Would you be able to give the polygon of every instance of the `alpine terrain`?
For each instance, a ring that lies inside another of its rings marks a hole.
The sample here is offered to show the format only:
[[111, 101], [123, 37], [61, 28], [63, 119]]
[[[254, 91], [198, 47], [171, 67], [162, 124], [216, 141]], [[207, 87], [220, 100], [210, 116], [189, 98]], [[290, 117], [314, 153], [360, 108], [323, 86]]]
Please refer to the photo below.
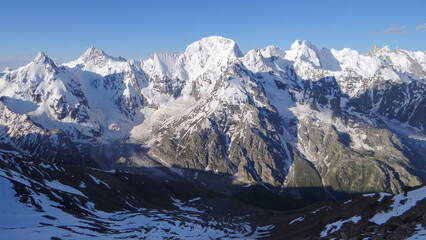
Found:
[[[135, 61], [110, 56], [102, 50], [90, 47], [76, 60], [59, 65], [41, 52], [25, 67], [4, 70], [0, 76], [0, 168], [1, 204], [11, 206], [8, 210], [1, 208], [0, 235], [11, 236], [38, 232], [41, 238], [55, 237], [60, 238], [91, 237], [101, 235], [105, 238], [126, 238], [142, 236], [192, 238], [255, 238], [285, 236], [299, 238], [309, 236], [347, 238], [368, 231], [366, 237], [385, 236], [386, 231], [398, 231], [400, 237], [423, 234], [426, 216], [415, 212], [425, 208], [426, 187], [415, 188], [404, 196], [403, 191], [426, 183], [426, 52], [373, 47], [366, 55], [347, 48], [340, 50], [319, 49], [309, 41], [294, 41], [289, 51], [270, 46], [243, 54], [233, 40], [220, 37], [207, 37], [191, 44], [182, 53], [155, 53], [148, 59]], [[292, 228], [306, 222], [318, 221], [314, 207], [332, 214], [315, 228]], [[406, 207], [388, 218], [379, 214]], [[400, 225], [410, 222], [405, 229], [391, 228], [392, 224]], [[21, 220], [31, 215], [35, 222]], [[281, 212], [302, 207], [298, 212]], [[290, 223], [293, 217], [300, 219]]]

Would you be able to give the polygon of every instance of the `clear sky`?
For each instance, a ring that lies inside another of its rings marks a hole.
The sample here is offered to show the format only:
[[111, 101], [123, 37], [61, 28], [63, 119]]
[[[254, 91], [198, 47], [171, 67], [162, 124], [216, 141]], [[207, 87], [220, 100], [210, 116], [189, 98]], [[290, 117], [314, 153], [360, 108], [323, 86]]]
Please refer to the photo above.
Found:
[[156, 0], [148, 1], [126, 0], [48, 0], [1, 0], [0, 5], [0, 71], [7, 66], [16, 67], [27, 63], [41, 50], [58, 62], [74, 59], [81, 55], [87, 47], [94, 46], [102, 49], [111, 55], [137, 59], [149, 57], [152, 52], [172, 52], [183, 51], [189, 44], [206, 36], [219, 35], [235, 40], [243, 52], [254, 48], [259, 49], [269, 45], [276, 45], [287, 50], [295, 40], [309, 40], [319, 48], [325, 47], [339, 49], [347, 47], [366, 53], [373, 45], [381, 46], [388, 45], [392, 48], [426, 51], [426, 0], [394, 1], [395, 0], [379, 1], [372, 0], [366, 1], [328, 1], [312, 0], [308, 1], [236, 0], [187, 0]]

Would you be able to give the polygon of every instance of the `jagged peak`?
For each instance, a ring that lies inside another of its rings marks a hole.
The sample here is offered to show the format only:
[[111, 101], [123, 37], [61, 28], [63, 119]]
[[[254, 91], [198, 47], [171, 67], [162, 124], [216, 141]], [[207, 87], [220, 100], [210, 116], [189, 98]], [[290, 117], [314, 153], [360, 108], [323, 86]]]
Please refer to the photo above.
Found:
[[100, 58], [98, 57], [107, 58], [112, 58], [101, 49], [98, 49], [93, 46], [92, 46], [88, 48], [87, 49], [80, 58], [94, 58], [92, 57]]
[[41, 51], [39, 52], [38, 53], [35, 57], [34, 59], [35, 61], [38, 60], [42, 59], [47, 57], [44, 52]]
[[284, 58], [286, 52], [277, 46], [270, 45], [260, 50], [261, 54], [266, 58], [269, 58], [275, 56], [275, 57]]
[[295, 49], [300, 47], [302, 43], [300, 40], [295, 40], [291, 46], [290, 49]]
[[389, 46], [387, 45], [386, 45], [379, 50], [381, 50], [385, 52], [391, 52], [391, 50]]
[[292, 50], [296, 50], [302, 48], [307, 48], [315, 50], [318, 50], [316, 46], [311, 42], [307, 40], [299, 41], [301, 40], [297, 40], [292, 44], [290, 49]]
[[305, 40], [304, 41], [296, 40], [292, 45], [290, 50], [286, 51], [285, 59], [300, 62], [306, 62], [311, 64], [315, 68], [320, 68], [325, 70], [336, 71], [340, 71], [341, 69], [338, 61], [333, 54], [333, 51], [323, 47], [320, 51], [312, 42]]
[[306, 62], [310, 62], [316, 66], [316, 67], [320, 67], [319, 51], [314, 44], [306, 40], [302, 41], [298, 40], [296, 40], [292, 45], [290, 50], [286, 51], [286, 59], [293, 61], [301, 60], [302, 61]]
[[56, 66], [54, 62], [50, 58], [46, 56], [44, 52], [39, 52], [35, 57], [33, 61], [33, 63], [38, 64], [48, 64], [54, 66]]
[[103, 51], [104, 50], [96, 48], [93, 46], [91, 46], [84, 52], [82, 56], [80, 56], [78, 60], [81, 62], [89, 62], [93, 61], [98, 62], [99, 60], [106, 61], [110, 59], [114, 60], [115, 61], [125, 61], [127, 60], [121, 57], [116, 58], [111, 56]]
[[253, 49], [249, 51], [244, 55], [244, 58], [247, 60], [251, 59], [250, 60], [251, 62], [262, 61], [264, 61], [261, 59], [265, 57], [261, 52], [261, 51], [254, 49]]
[[137, 61], [133, 59], [131, 59], [128, 61], [130, 65], [136, 65], [137, 63]]
[[186, 48], [185, 53], [187, 54], [191, 54], [202, 51], [210, 54], [229, 55], [233, 55], [236, 57], [242, 57], [243, 55], [241, 51], [238, 46], [234, 40], [225, 38], [220, 36], [209, 36], [202, 39], [191, 44]]
[[379, 48], [375, 45], [373, 45], [373, 47], [369, 50], [370, 51], [366, 54], [372, 56], [377, 54], [390, 53], [391, 51], [390, 47], [386, 45], [381, 48]]
[[304, 40], [302, 43], [303, 46], [306, 46], [313, 49], [317, 49], [317, 47], [311, 42], [307, 40]]
[[373, 45], [369, 51], [369, 53], [374, 53], [378, 51], [380, 49], [375, 45]]

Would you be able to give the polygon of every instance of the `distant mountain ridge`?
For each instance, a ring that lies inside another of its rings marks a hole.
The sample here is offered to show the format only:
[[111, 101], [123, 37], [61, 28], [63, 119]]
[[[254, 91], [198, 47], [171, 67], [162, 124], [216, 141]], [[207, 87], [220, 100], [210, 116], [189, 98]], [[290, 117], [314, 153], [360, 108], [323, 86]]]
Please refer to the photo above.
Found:
[[[374, 192], [378, 191], [398, 193], [405, 187], [423, 184], [426, 179], [426, 102], [425, 98], [426, 52], [373, 47], [366, 55], [350, 49], [337, 50], [319, 49], [308, 41], [296, 41], [287, 52], [273, 45], [243, 54], [233, 40], [220, 37], [207, 37], [191, 44], [181, 53], [158, 53], [145, 60], [138, 61], [112, 57], [101, 50], [92, 47], [76, 60], [59, 66], [41, 52], [27, 65], [5, 73], [0, 78], [0, 135], [2, 148], [14, 150], [33, 158], [47, 161], [94, 166], [106, 169], [121, 169], [132, 170], [162, 167], [176, 169], [175, 174], [186, 176], [185, 168], [222, 173], [234, 179], [236, 184], [261, 184], [269, 189], [282, 189], [281, 193], [299, 197], [337, 198], [340, 193]], [[299, 189], [316, 186], [319, 192], [309, 193]]]

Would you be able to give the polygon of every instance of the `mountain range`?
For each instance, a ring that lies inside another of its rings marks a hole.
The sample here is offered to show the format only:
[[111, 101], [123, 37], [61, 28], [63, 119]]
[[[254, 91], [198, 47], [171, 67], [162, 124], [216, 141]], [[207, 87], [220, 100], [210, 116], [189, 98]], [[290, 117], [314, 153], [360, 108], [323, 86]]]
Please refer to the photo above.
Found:
[[[426, 131], [425, 122], [426, 106], [425, 95], [426, 53], [374, 47], [365, 55], [349, 49], [338, 50], [320, 49], [308, 41], [295, 41], [287, 52], [273, 45], [243, 54], [233, 40], [220, 37], [207, 37], [191, 44], [181, 53], [158, 53], [145, 60], [138, 61], [112, 57], [101, 50], [92, 47], [76, 60], [59, 66], [41, 51], [29, 65], [13, 70], [6, 70], [0, 80], [0, 126], [2, 145], [5, 149], [21, 152], [31, 158], [56, 163], [79, 164], [106, 169], [121, 169], [172, 168], [177, 175], [188, 175], [187, 170], [211, 171], [231, 177], [236, 184], [259, 184], [271, 189], [281, 189], [317, 187], [324, 189], [324, 194], [335, 198], [339, 192], [348, 193], [379, 191], [398, 193], [406, 186], [418, 185], [425, 181]], [[303, 194], [297, 191], [290, 193], [296, 196]]]
[[[45, 227], [65, 238], [100, 234], [105, 237], [157, 236], [161, 238], [174, 235], [184, 238], [252, 238], [292, 236], [347, 237], [372, 229], [376, 232], [396, 231], [406, 237], [423, 228], [413, 223], [421, 223], [426, 218], [414, 209], [424, 209], [425, 187], [413, 191], [410, 198], [404, 198], [401, 192], [426, 183], [426, 52], [373, 47], [366, 55], [350, 49], [319, 49], [309, 41], [295, 41], [287, 51], [272, 45], [243, 54], [234, 40], [219, 37], [207, 37], [191, 44], [182, 53], [157, 53], [144, 60], [127, 60], [121, 57], [112, 57], [100, 49], [90, 47], [76, 60], [60, 65], [41, 52], [27, 66], [4, 70], [0, 76], [0, 177], [2, 205], [10, 205], [11, 209], [2, 209], [2, 215], [16, 222], [1, 218], [3, 234], [17, 234], [16, 229], [26, 229], [24, 235]], [[304, 222], [319, 221], [312, 206], [334, 213], [316, 227], [302, 227]], [[392, 208], [408, 208], [403, 212], [397, 212], [386, 220], [373, 219], [378, 212]], [[38, 224], [26, 223], [21, 217], [30, 215], [38, 219]], [[321, 205], [318, 201], [339, 202], [333, 205]], [[304, 207], [298, 212], [279, 212]], [[339, 201], [354, 201], [350, 205]], [[141, 230], [139, 222], [146, 223]]]

